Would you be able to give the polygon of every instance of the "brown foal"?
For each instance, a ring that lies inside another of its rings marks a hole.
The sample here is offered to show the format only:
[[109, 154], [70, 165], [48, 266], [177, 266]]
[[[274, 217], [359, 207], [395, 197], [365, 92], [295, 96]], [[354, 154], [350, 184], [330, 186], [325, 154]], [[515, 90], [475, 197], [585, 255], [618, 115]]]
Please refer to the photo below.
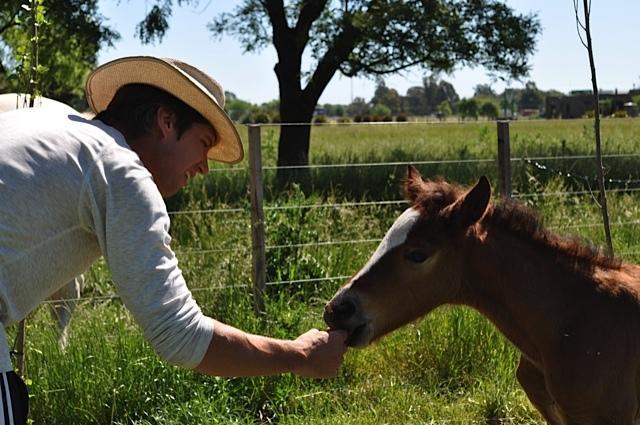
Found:
[[369, 261], [333, 298], [325, 307], [325, 320], [331, 328], [348, 330], [350, 346], [360, 347], [444, 304], [461, 304], [475, 308], [490, 320], [521, 352], [517, 378], [531, 401], [550, 425], [640, 424], [640, 267], [613, 259], [582, 243], [550, 233], [530, 210], [513, 201], [504, 200], [493, 206], [490, 201], [491, 189], [485, 176], [468, 191], [443, 181], [425, 181], [414, 167], [410, 166], [404, 188], [412, 206], [397, 219]]

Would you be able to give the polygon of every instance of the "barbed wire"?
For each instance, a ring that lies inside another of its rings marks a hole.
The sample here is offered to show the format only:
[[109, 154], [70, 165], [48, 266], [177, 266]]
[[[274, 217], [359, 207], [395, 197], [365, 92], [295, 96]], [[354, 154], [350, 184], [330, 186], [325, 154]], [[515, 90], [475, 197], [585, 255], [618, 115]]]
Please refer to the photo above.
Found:
[[[598, 185], [597, 177], [589, 177], [556, 169], [547, 165], [542, 164], [533, 159], [527, 158], [521, 159], [528, 164], [533, 166], [538, 169], [543, 171], [547, 171], [552, 173], [566, 178], [570, 178], [579, 181], [584, 182], [591, 187], [590, 183], [592, 183], [594, 187]], [[628, 180], [619, 179], [605, 178], [604, 181], [605, 183], [630, 184], [640, 184], [640, 179], [626, 179]]]
[[484, 159], [471, 159], [465, 160], [461, 159], [455, 160], [436, 160], [414, 161], [387, 162], [383, 163], [354, 163], [350, 164], [346, 163], [336, 164], [315, 164], [305, 165], [283, 166], [266, 166], [261, 169], [266, 170], [279, 170], [302, 169], [340, 168], [353, 168], [366, 167], [389, 166], [427, 165], [444, 164], [450, 165], [451, 164], [487, 163], [494, 163], [498, 160], [494, 158], [486, 158]]
[[[265, 283], [266, 286], [273, 286], [297, 284], [314, 283], [325, 281], [344, 280], [351, 278], [351, 275], [343, 275], [341, 276], [334, 276], [314, 278], [297, 279], [277, 281], [270, 281]], [[121, 298], [118, 294], [112, 293], [114, 294], [108, 294], [88, 297], [86, 296], [82, 296], [78, 298], [62, 298], [53, 300], [49, 299], [42, 302], [42, 304], [53, 304], [63, 302], [70, 302], [95, 301], [120, 299]], [[190, 293], [194, 293], [219, 290], [243, 288], [251, 288], [252, 284], [249, 282], [243, 284], [227, 285], [215, 285], [208, 287], [203, 287], [189, 288]], [[113, 280], [108, 283], [113, 285]]]
[[[568, 155], [566, 156], [556, 156], [520, 157], [514, 157], [510, 158], [510, 161], [515, 162], [530, 160], [540, 161], [545, 160], [581, 160], [586, 159], [591, 160], [595, 159], [593, 155]], [[627, 157], [640, 157], [640, 154], [634, 153], [619, 153], [617, 154], [608, 154], [602, 155], [602, 159], [609, 159]]]
[[[372, 201], [301, 205], [270, 206], [264, 207], [266, 211], [272, 211], [296, 209], [353, 207], [406, 204], [407, 200], [391, 200], [389, 201]], [[541, 160], [577, 159], [591, 159], [591, 156], [553, 157], [512, 158], [512, 161], [523, 161], [539, 170], [550, 172], [568, 178], [585, 182], [592, 182], [592, 178], [556, 169], [537, 162]], [[322, 246], [330, 246], [350, 244], [358, 244], [379, 243], [382, 238], [359, 239], [336, 241], [326, 241], [292, 244], [271, 245], [264, 248], [268, 250]], [[336, 166], [393, 166], [415, 164], [494, 162], [495, 159], [431, 161], [352, 164], [320, 165], [315, 166], [321, 168]], [[181, 255], [202, 255], [225, 252], [247, 252], [251, 248], [246, 246], [237, 248], [195, 249], [180, 249], [175, 252]], [[219, 208], [185, 211], [171, 211], [169, 215], [233, 213], [248, 212], [248, 208]], [[266, 282], [267, 286], [349, 279], [349, 276], [330, 276], [332, 277], [314, 278]], [[568, 191], [519, 194], [513, 196], [517, 198], [593, 194], [589, 189], [584, 191]], [[116, 294], [108, 294], [100, 296], [84, 297], [73, 299], [49, 300], [44, 303], [107, 300], [121, 298]], [[191, 292], [197, 292], [237, 288], [250, 287], [250, 283], [236, 285], [219, 285], [203, 288], [191, 288]], [[583, 223], [568, 225], [550, 225], [549, 229], [562, 229], [600, 227], [601, 223]], [[605, 179], [609, 183], [640, 183], [640, 180]], [[612, 223], [612, 226], [635, 225], [640, 224], [640, 220], [635, 220], [624, 222]], [[607, 192], [631, 192], [640, 191], [640, 188], [627, 188], [623, 189], [611, 189]], [[614, 154], [605, 157], [640, 156], [640, 155]], [[636, 252], [622, 252], [621, 255], [630, 255]], [[240, 222], [246, 220], [236, 220]]]
[[[269, 245], [265, 246], [266, 251], [290, 248], [304, 248], [326, 246], [346, 245], [365, 244], [378, 243], [382, 241], [382, 237], [376, 238], [343, 240], [333, 241], [334, 240], [303, 243], [291, 244]], [[176, 255], [202, 255], [214, 253], [235, 252], [246, 252], [252, 249], [248, 246], [232, 248], [202, 249], [191, 248], [178, 249], [175, 251]], [[592, 222], [588, 223], [572, 224], [567, 225], [561, 224], [553, 224], [546, 226], [547, 229], [556, 230], [584, 228], [594, 228], [603, 225], [599, 222]], [[640, 220], [636, 220], [611, 223], [611, 226], [621, 226], [640, 225]]]
[[[304, 243], [292, 244], [270, 245], [265, 246], [266, 251], [289, 248], [300, 248], [318, 246], [333, 246], [338, 245], [361, 244], [380, 242], [383, 238], [377, 238], [373, 239], [357, 239], [351, 240], [325, 241]], [[175, 255], [200, 255], [225, 252], [245, 252], [250, 250], [251, 248], [247, 246], [244, 247], [234, 248], [200, 249], [194, 248], [192, 249], [188, 248], [180, 249], [175, 251]]]
[[388, 201], [373, 201], [351, 202], [324, 204], [291, 205], [281, 206], [265, 206], [264, 209], [266, 211], [289, 210], [294, 209], [304, 209], [327, 208], [355, 207], [366, 206], [392, 205], [397, 204], [405, 204], [409, 202], [406, 200], [392, 200]]
[[[571, 191], [549, 192], [532, 193], [524, 194], [513, 194], [511, 197], [516, 198], [551, 197], [557, 196], [578, 195], [592, 195], [595, 193], [590, 190], [584, 190], [580, 191]], [[627, 189], [607, 189], [607, 193], [632, 193], [640, 191], [640, 188], [631, 188]]]
[[[261, 170], [265, 171], [293, 169], [312, 169], [335, 168], [351, 168], [374, 167], [385, 167], [415, 165], [433, 165], [442, 164], [446, 165], [457, 164], [482, 163], [487, 163], [496, 162], [497, 158], [482, 158], [478, 159], [459, 159], [437, 160], [411, 161], [375, 162], [363, 163], [348, 163], [326, 164], [315, 164], [288, 166], [263, 166]], [[527, 160], [550, 161], [578, 160], [593, 159], [593, 155], [588, 155], [545, 156], [529, 157], [514, 157], [509, 160], [512, 162], [519, 162]], [[632, 153], [621, 153], [617, 154], [609, 154], [603, 155], [603, 159], [608, 159], [628, 157], [631, 158], [640, 157], [640, 154]], [[224, 172], [229, 171], [233, 172], [244, 171], [248, 171], [249, 167], [233, 167], [229, 168], [216, 168], [209, 170], [215, 172]]]

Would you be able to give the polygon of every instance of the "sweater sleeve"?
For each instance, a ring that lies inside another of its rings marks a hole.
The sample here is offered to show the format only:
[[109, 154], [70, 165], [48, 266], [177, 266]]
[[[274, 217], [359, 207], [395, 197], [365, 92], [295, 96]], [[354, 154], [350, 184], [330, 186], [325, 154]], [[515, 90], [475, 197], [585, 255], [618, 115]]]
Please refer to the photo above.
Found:
[[103, 254], [111, 271], [116, 289], [122, 300], [144, 332], [145, 337], [161, 357], [169, 363], [188, 368], [195, 368], [201, 361], [213, 336], [213, 320], [203, 315], [187, 287], [175, 255], [170, 247], [171, 239], [169, 232], [170, 220], [163, 200], [149, 172], [143, 167], [135, 153], [126, 149], [118, 149], [103, 154], [100, 161], [83, 186], [83, 194], [80, 209], [86, 223], [96, 234]]

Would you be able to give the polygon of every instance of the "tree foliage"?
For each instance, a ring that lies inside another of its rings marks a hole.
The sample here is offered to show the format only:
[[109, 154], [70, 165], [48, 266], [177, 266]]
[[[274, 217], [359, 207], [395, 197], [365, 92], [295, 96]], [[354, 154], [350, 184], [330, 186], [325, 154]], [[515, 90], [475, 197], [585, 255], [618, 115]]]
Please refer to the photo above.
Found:
[[490, 120], [496, 119], [499, 113], [499, 109], [497, 104], [495, 102], [489, 101], [485, 101], [480, 107], [479, 113], [483, 116]]
[[[296, 123], [310, 122], [317, 102], [326, 87], [337, 72], [349, 77], [362, 76], [373, 77], [396, 72], [415, 66], [432, 71], [452, 71], [456, 65], [480, 65], [492, 73], [519, 77], [529, 72], [528, 55], [533, 51], [540, 26], [536, 14], [520, 15], [499, 0], [307, 0], [243, 0], [230, 12], [215, 15], [208, 27], [215, 36], [229, 35], [239, 40], [246, 52], [257, 52], [273, 43], [279, 58], [274, 68], [279, 84], [281, 121]], [[308, 163], [309, 126], [282, 127], [278, 156], [278, 165], [298, 165]], [[157, 0], [157, 8], [140, 24], [142, 40], [161, 39], [168, 27], [168, 20], [173, 0]], [[183, 0], [176, 3], [197, 3], [196, 0]], [[310, 64], [303, 70], [303, 59]]]
[[479, 107], [477, 101], [473, 98], [468, 99], [463, 99], [457, 103], [457, 110], [459, 115], [463, 120], [467, 118], [471, 118], [476, 120], [478, 119]]
[[474, 88], [474, 97], [479, 97], [477, 96], [486, 97], [493, 97], [497, 96], [490, 84], [477, 84]]
[[377, 78], [377, 85], [373, 97], [370, 102], [373, 105], [385, 105], [389, 110], [385, 115], [397, 114], [404, 111], [404, 108], [402, 96], [394, 89], [388, 88], [382, 78]]
[[525, 88], [521, 91], [520, 98], [518, 104], [520, 110], [525, 109], [542, 109], [544, 105], [544, 94], [536, 86], [535, 82], [530, 81], [525, 84]]
[[[113, 42], [119, 38], [119, 34], [105, 24], [105, 18], [98, 13], [98, 0], [43, 0], [44, 22], [38, 29], [39, 63], [43, 67], [40, 76], [40, 89], [43, 95], [71, 104], [76, 107], [80, 107], [83, 100], [82, 86], [85, 76], [96, 64], [97, 53], [102, 46], [112, 46]], [[25, 91], [23, 82], [19, 81], [16, 75], [23, 57], [28, 51], [31, 40], [30, 32], [24, 28], [24, 23], [28, 21], [28, 7], [24, 7], [25, 0], [3, 0], [0, 9], [0, 78], [4, 83], [3, 91]]]

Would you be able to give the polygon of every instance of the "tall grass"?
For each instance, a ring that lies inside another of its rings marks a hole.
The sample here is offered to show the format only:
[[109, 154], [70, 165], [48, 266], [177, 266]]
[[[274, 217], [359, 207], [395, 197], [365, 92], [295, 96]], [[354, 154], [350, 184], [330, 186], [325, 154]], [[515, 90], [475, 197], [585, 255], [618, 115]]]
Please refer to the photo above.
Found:
[[[517, 352], [482, 316], [466, 308], [446, 306], [384, 338], [365, 350], [350, 350], [338, 377], [332, 380], [307, 380], [287, 375], [267, 378], [227, 379], [208, 377], [163, 364], [143, 339], [136, 325], [117, 299], [84, 300], [71, 323], [70, 346], [64, 352], [58, 347], [55, 329], [44, 308], [29, 317], [27, 363], [34, 424], [245, 424], [268, 423], [291, 424], [472, 423], [537, 424], [541, 420], [514, 379]], [[196, 179], [177, 197], [168, 202], [172, 211], [172, 236], [185, 277], [206, 314], [251, 332], [290, 339], [312, 327], [323, 328], [322, 307], [342, 282], [334, 280], [276, 284], [282, 282], [350, 275], [364, 264], [377, 243], [360, 241], [380, 238], [405, 206], [401, 204], [319, 208], [268, 208], [341, 203], [345, 201], [400, 199], [399, 184], [405, 166], [312, 169], [312, 194], [295, 187], [283, 194], [271, 189], [272, 171], [265, 172], [267, 185], [266, 226], [268, 285], [266, 293], [267, 321], [254, 314], [251, 296], [250, 228], [245, 169], [217, 167], [205, 178]], [[354, 162], [416, 162], [434, 159], [490, 159], [495, 157], [495, 124], [486, 123], [442, 125], [364, 126], [319, 126], [313, 127], [311, 161], [315, 164], [346, 164]], [[557, 232], [577, 234], [601, 244], [603, 240], [599, 212], [591, 196], [549, 196], [572, 188], [574, 181], [526, 166], [516, 170], [516, 190], [521, 193], [537, 192], [525, 199]], [[591, 152], [587, 121], [537, 122], [515, 122], [511, 128], [513, 156], [548, 156]], [[640, 260], [638, 224], [626, 224], [640, 219], [639, 197], [633, 193], [610, 195], [615, 250], [628, 260]], [[420, 166], [426, 176], [440, 175], [467, 185], [485, 173], [495, 181], [497, 164], [488, 162]], [[604, 121], [605, 152], [635, 153], [640, 120]], [[102, 261], [88, 272], [86, 297], [113, 293], [109, 270]], [[278, 128], [263, 131], [263, 149], [266, 167], [274, 166]], [[638, 178], [638, 159], [627, 158], [621, 175]], [[334, 245], [313, 245], [320, 241], [345, 241]], [[566, 170], [578, 168], [576, 160]]]

